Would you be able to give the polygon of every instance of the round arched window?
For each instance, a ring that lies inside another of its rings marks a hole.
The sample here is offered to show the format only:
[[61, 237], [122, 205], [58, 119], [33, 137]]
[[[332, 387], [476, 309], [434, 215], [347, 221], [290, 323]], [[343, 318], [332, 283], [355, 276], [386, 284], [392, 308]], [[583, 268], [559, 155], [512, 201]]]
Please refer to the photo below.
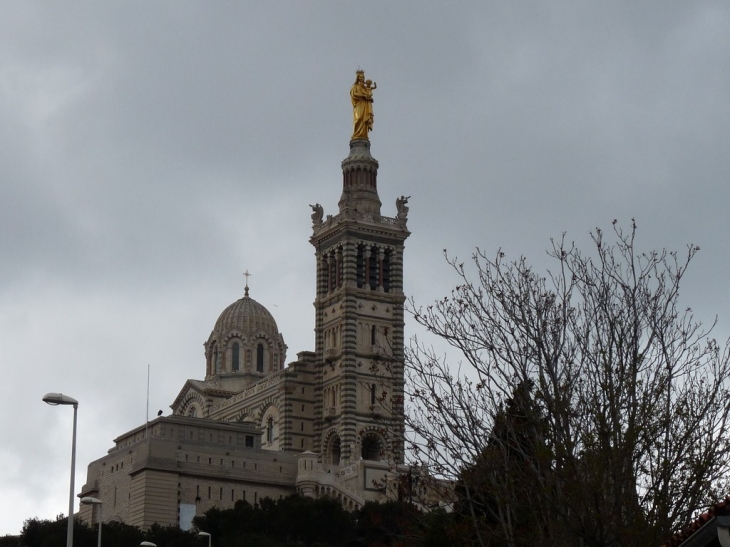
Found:
[[362, 459], [365, 460], [378, 461], [384, 458], [382, 454], [383, 450], [382, 444], [379, 438], [373, 435], [369, 435], [364, 438], [362, 442]]

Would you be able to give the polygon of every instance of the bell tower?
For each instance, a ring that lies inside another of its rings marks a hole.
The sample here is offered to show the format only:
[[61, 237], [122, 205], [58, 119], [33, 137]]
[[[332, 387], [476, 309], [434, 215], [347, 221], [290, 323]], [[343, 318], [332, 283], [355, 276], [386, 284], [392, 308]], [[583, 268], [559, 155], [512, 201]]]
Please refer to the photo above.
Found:
[[[367, 86], [363, 74], [359, 72], [351, 93], [355, 122], [355, 133], [350, 143], [350, 153], [342, 163], [343, 185], [338, 214], [325, 216], [320, 204], [312, 206], [313, 235], [309, 240], [315, 248], [316, 262], [315, 334], [316, 369], [314, 450], [327, 468], [354, 462], [360, 459], [402, 462], [404, 425], [403, 408], [404, 318], [403, 261], [404, 241], [411, 234], [407, 229], [407, 197], [396, 199], [396, 217], [382, 216], [377, 187], [378, 161], [372, 157], [367, 132], [372, 129], [372, 88], [365, 88], [365, 108], [358, 112], [358, 88]], [[364, 129], [357, 127], [363, 116], [368, 123]]]

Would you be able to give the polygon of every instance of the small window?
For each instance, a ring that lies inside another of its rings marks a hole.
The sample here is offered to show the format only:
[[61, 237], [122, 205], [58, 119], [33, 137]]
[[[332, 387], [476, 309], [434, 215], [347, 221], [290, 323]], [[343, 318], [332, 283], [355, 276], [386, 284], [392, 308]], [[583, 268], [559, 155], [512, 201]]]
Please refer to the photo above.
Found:
[[245, 440], [245, 447], [253, 447], [254, 445], [254, 437], [249, 435], [246, 435]]
[[208, 499], [211, 499], [211, 492], [212, 490], [210, 486], [208, 488]]

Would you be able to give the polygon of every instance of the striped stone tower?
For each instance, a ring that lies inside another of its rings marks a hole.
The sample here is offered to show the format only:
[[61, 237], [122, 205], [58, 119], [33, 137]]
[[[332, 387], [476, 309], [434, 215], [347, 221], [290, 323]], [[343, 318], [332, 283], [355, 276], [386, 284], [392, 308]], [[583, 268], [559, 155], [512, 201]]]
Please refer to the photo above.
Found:
[[363, 460], [386, 460], [401, 464], [403, 456], [403, 332], [404, 320], [403, 259], [404, 241], [410, 234], [407, 228], [407, 197], [397, 199], [397, 216], [391, 217], [381, 216], [381, 204], [377, 189], [378, 162], [371, 156], [369, 139], [353, 139], [350, 143], [350, 153], [342, 163], [343, 189], [339, 204], [339, 214], [324, 217], [321, 205], [312, 206], [313, 234], [310, 240], [316, 251], [316, 344], [315, 433], [314, 448], [325, 468], [329, 469]]

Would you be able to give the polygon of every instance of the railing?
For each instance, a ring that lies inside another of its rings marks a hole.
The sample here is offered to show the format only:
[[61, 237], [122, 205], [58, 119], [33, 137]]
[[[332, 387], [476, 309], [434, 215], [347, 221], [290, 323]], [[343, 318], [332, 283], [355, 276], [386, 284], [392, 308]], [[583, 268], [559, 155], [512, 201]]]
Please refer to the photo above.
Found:
[[274, 384], [279, 383], [287, 369], [283, 369], [266, 377], [260, 381], [241, 392], [212, 407], [211, 412], [213, 412], [227, 407], [237, 402], [244, 400], [257, 393], [269, 387]]
[[405, 227], [406, 223], [406, 219], [386, 217], [372, 213], [365, 213], [353, 211], [349, 211], [346, 217], [341, 214], [333, 215], [329, 215], [322, 221], [313, 225], [315, 232], [319, 231], [343, 220], [360, 220], [378, 224], [385, 224], [395, 226], [401, 226]]
[[372, 413], [378, 415], [382, 414], [382, 407], [379, 405], [370, 405], [370, 407], [369, 408]]
[[325, 361], [331, 361], [335, 359], [340, 355], [341, 351], [339, 348], [329, 348], [325, 350], [324, 351], [324, 357]]
[[359, 509], [365, 504], [365, 500], [355, 493], [347, 489], [342, 485], [334, 481], [330, 482], [325, 482], [327, 483], [322, 482], [319, 487], [320, 495], [330, 496], [333, 495], [333, 491], [349, 501]]

